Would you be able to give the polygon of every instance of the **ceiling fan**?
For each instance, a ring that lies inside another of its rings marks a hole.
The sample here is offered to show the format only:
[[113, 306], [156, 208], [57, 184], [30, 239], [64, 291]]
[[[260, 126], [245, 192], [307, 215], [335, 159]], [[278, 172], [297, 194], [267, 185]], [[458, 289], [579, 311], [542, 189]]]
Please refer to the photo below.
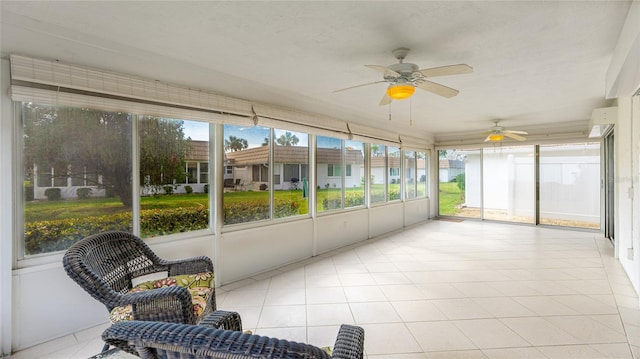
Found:
[[409, 98], [414, 92], [416, 87], [447, 98], [455, 97], [460, 91], [430, 81], [426, 78], [441, 76], [445, 76], [469, 73], [474, 72], [471, 66], [464, 64], [459, 64], [419, 70], [419, 67], [415, 64], [402, 62], [410, 50], [407, 48], [398, 48], [391, 53], [398, 59], [399, 63], [388, 66], [372, 65], [364, 65], [383, 74], [383, 80], [373, 82], [336, 90], [335, 93], [360, 87], [378, 83], [386, 82], [390, 83], [380, 103], [381, 106], [389, 104], [394, 100], [399, 100]]
[[507, 130], [503, 127], [499, 125], [499, 120], [494, 120], [494, 126], [488, 129], [488, 135], [483, 142], [497, 142], [501, 141], [506, 137], [519, 141], [525, 141], [526, 137], [520, 135], [527, 135], [528, 133], [524, 131]]

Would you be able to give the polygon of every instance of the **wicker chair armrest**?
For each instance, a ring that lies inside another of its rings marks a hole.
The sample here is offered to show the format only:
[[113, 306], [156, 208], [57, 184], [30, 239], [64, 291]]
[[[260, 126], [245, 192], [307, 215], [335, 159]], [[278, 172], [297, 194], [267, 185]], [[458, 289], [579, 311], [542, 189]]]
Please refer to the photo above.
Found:
[[199, 257], [194, 257], [176, 260], [160, 260], [159, 264], [168, 268], [170, 277], [171, 276], [177, 275], [194, 274], [206, 272], [213, 272], [213, 264], [212, 260], [208, 257], [204, 256], [197, 256]]
[[[200, 325], [188, 325], [154, 322], [125, 321], [114, 324], [102, 334], [102, 338], [106, 343], [144, 358], [168, 357], [177, 358], [284, 358], [329, 359], [332, 358], [323, 350], [312, 345], [256, 335], [245, 334], [238, 331], [222, 330]], [[153, 353], [157, 350], [157, 356]]]
[[133, 307], [133, 316], [135, 320], [169, 322], [191, 324], [195, 323], [192, 300], [190, 293], [186, 288], [177, 286], [171, 286], [145, 291], [122, 294], [118, 295], [116, 300], [111, 307], [130, 305]]
[[220, 329], [236, 331], [242, 331], [242, 324], [240, 315], [236, 312], [225, 311], [221, 310], [218, 310], [208, 315], [199, 322], [198, 325], [208, 326], [213, 328]]
[[332, 358], [339, 359], [363, 359], [364, 341], [364, 329], [358, 326], [342, 324], [340, 328], [338, 334], [332, 353]]

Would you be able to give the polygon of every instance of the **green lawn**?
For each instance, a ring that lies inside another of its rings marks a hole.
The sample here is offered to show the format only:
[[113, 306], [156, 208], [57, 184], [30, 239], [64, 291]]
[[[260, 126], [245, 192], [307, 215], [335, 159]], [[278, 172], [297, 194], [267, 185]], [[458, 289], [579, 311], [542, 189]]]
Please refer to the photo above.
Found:
[[459, 211], [459, 205], [464, 203], [464, 191], [460, 190], [456, 182], [440, 182], [439, 185], [439, 215], [456, 215]]
[[[88, 199], [75, 199], [51, 201], [43, 200], [27, 202], [25, 206], [25, 222], [30, 222], [63, 219], [70, 219], [113, 214], [130, 211], [130, 209], [126, 209], [117, 198], [90, 198]], [[204, 206], [208, 208], [209, 200], [208, 194], [202, 193], [194, 193], [190, 194], [177, 194], [142, 197], [140, 201], [141, 210], [152, 209], [183, 208]], [[224, 193], [224, 203], [228, 204], [249, 201], [269, 201], [269, 191], [239, 191]], [[303, 190], [283, 190], [274, 192], [274, 200], [297, 202], [299, 206], [299, 214], [307, 214], [308, 198], [303, 198]], [[333, 198], [341, 193], [340, 189], [321, 189], [317, 191], [318, 209], [322, 206], [322, 198]], [[362, 193], [362, 188], [348, 188], [346, 192]]]

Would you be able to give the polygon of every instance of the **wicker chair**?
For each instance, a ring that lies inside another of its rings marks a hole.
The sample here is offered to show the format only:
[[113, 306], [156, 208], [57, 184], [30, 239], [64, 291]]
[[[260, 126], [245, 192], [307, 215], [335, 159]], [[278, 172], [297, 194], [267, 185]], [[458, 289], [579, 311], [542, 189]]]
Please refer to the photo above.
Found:
[[[64, 255], [63, 264], [68, 275], [93, 297], [105, 305], [109, 313], [115, 308], [131, 306], [132, 320], [155, 321], [190, 324], [195, 324], [210, 313], [216, 310], [215, 292], [212, 287], [201, 313], [196, 317], [191, 294], [187, 288], [179, 286], [171, 286], [137, 292], [133, 291], [132, 279], [153, 273], [166, 272], [168, 276], [195, 274], [207, 272], [213, 273], [213, 264], [210, 258], [202, 256], [178, 260], [165, 260], [160, 258], [138, 237], [127, 232], [117, 231], [110, 231], [87, 237], [72, 245]], [[227, 329], [241, 330], [241, 327], [227, 327]]]
[[331, 355], [321, 348], [312, 345], [234, 331], [212, 328], [208, 316], [198, 325], [191, 325], [155, 322], [130, 321], [116, 323], [105, 331], [102, 335], [102, 339], [107, 343], [144, 359], [173, 358], [213, 359], [228, 358], [238, 359], [245, 358], [267, 358], [312, 359], [316, 358], [329, 359], [363, 359], [364, 331], [361, 327], [349, 325], [341, 325], [335, 344]]

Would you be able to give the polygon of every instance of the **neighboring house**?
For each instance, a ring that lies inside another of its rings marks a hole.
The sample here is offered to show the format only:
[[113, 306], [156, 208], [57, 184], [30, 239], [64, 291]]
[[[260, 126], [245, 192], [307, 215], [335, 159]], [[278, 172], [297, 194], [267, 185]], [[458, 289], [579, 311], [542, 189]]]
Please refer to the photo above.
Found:
[[[239, 180], [239, 186], [243, 189], [256, 190], [265, 189], [269, 182], [269, 154], [270, 146], [262, 146], [234, 152], [225, 153], [225, 179], [233, 178], [234, 183]], [[301, 182], [309, 177], [308, 162], [308, 148], [300, 146], [274, 146], [274, 152], [273, 185], [276, 190], [296, 188], [301, 188]], [[342, 184], [341, 149], [334, 149], [318, 148], [316, 152], [317, 164], [317, 185], [323, 187], [340, 188]], [[361, 185], [361, 178], [363, 174], [364, 164], [363, 153], [359, 150], [347, 149], [345, 155], [345, 187], [356, 187]], [[232, 178], [227, 173], [229, 168], [232, 168]]]
[[388, 183], [400, 183], [400, 157], [395, 157], [373, 156], [371, 159], [371, 178], [372, 184], [384, 184], [385, 172], [386, 165], [385, 158], [388, 159]]
[[439, 159], [439, 182], [450, 182], [454, 180], [460, 173], [464, 173], [465, 169], [465, 164], [463, 160]]
[[[91, 189], [90, 197], [104, 197], [106, 192], [103, 186], [103, 178], [97, 174], [97, 170], [87, 165], [75, 165], [71, 164], [64, 168], [58, 168], [34, 165], [32, 178], [33, 190], [33, 199], [48, 199], [44, 192], [49, 188], [60, 188], [61, 198], [66, 199], [77, 198], [77, 190], [82, 187]], [[194, 192], [204, 192], [204, 187], [209, 181], [209, 159], [208, 141], [198, 141], [192, 140], [185, 159], [186, 180], [184, 184], [177, 184], [174, 193], [185, 193], [184, 185], [190, 185]], [[140, 195], [149, 195], [154, 193], [154, 189], [142, 187], [140, 191]]]

